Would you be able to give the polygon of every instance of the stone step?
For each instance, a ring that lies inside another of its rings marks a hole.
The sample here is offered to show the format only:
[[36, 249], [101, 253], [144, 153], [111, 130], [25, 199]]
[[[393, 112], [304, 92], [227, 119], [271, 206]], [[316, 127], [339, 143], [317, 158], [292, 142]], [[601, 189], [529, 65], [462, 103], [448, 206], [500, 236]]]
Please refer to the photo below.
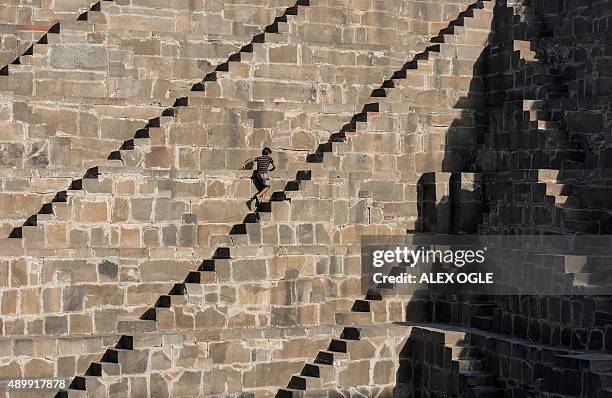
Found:
[[107, 349], [101, 361], [104, 362], [119, 364], [121, 370], [121, 374], [133, 374], [145, 372], [148, 362], [149, 349], [135, 350], [131, 350], [120, 348]]
[[292, 376], [288, 386], [288, 388], [298, 390], [309, 390], [315, 388], [321, 388], [326, 386], [322, 378], [302, 375], [295, 375]]
[[465, 398], [498, 398], [503, 397], [505, 393], [505, 389], [496, 387], [473, 387], [464, 389], [464, 394]]
[[229, 234], [210, 235], [208, 242], [209, 246], [219, 246], [236, 247], [236, 246], [260, 243], [251, 239], [248, 233], [246, 234], [235, 234], [227, 235]]
[[199, 284], [213, 284], [217, 283], [217, 273], [213, 271], [193, 271], [188, 274], [185, 280], [186, 283]]
[[581, 285], [592, 286], [612, 286], [612, 275], [608, 272], [574, 272], [573, 274], [574, 282]]
[[466, 341], [469, 337], [465, 332], [457, 331], [434, 329], [420, 326], [413, 328], [410, 338], [416, 340], [428, 342], [432, 342], [439, 345], [453, 346], [459, 349], [463, 348], [470, 341]]
[[496, 378], [494, 374], [478, 371], [463, 371], [459, 373], [460, 377], [460, 382], [462, 386], [469, 387], [475, 387], [490, 386], [494, 385]]
[[332, 352], [344, 353], [348, 353], [362, 342], [360, 340], [338, 339], [332, 339], [328, 349]]
[[563, 210], [564, 220], [579, 221], [584, 221], [588, 222], [599, 221], [601, 214], [599, 211], [590, 209], [574, 209], [568, 208]]
[[76, 376], [71, 383], [70, 390], [86, 391], [90, 396], [101, 396], [98, 394], [105, 394], [107, 388], [103, 381], [101, 377], [95, 376]]
[[110, 376], [117, 376], [121, 374], [121, 367], [119, 363], [104, 362], [92, 362], [87, 372], [88, 375], [93, 376], [101, 377]]
[[133, 334], [127, 335], [122, 335], [117, 343], [117, 347], [127, 350], [135, 350], [161, 346], [163, 337], [161, 333], [137, 333]]
[[440, 49], [440, 55], [442, 59], [456, 59], [475, 60], [481, 57], [483, 52], [483, 45], [474, 45], [463, 43], [451, 43], [445, 42], [443, 43], [439, 43]]
[[105, 13], [101, 11], [96, 11], [90, 10], [88, 11], [87, 12], [87, 20], [90, 24], [99, 25], [105, 25], [108, 23], [107, 18]]
[[450, 349], [451, 355], [452, 360], [469, 359], [479, 358], [480, 351], [476, 348], [472, 346], [466, 345], [445, 345], [446, 348]]
[[62, 36], [67, 36], [67, 33], [90, 33], [94, 31], [94, 26], [86, 21], [70, 20], [65, 21], [60, 21], [60, 31]]
[[555, 183], [556, 183], [561, 173], [559, 170], [553, 169], [537, 169], [535, 170], [537, 178], [537, 180], [535, 181], [550, 183], [548, 182]]
[[546, 194], [548, 195], [559, 196], [567, 196], [572, 194], [573, 190], [573, 189], [572, 185], [568, 184], [555, 183], [551, 182], [547, 182], [546, 185]]
[[530, 122], [530, 127], [540, 130], [550, 130], [559, 129], [562, 127], [560, 121], [559, 121], [558, 121], [536, 120], [538, 121], [534, 121]]
[[562, 206], [564, 208], [579, 209], [584, 207], [583, 201], [578, 197], [574, 196], [556, 195], [549, 195], [552, 199], [552, 203], [558, 206]]
[[278, 393], [276, 394], [276, 398], [304, 398], [306, 394], [304, 390], [302, 390], [291, 388], [281, 388], [283, 389], [279, 389]]
[[341, 325], [369, 324], [373, 323], [373, 313], [369, 312], [339, 311], [335, 315], [336, 324]]
[[590, 273], [588, 272], [599, 273], [603, 273], [610, 269], [612, 262], [612, 256], [609, 257], [605, 256], [589, 256], [567, 255], [564, 258], [564, 266], [566, 271], [572, 273], [577, 272]]
[[564, 75], [558, 75], [552, 74], [552, 69], [549, 69], [549, 73], [543, 74], [538, 74], [530, 75], [527, 81], [527, 85], [535, 85], [558, 84], [563, 84], [564, 80]]
[[455, 27], [455, 33], [451, 34], [442, 34], [442, 43], [450, 43], [476, 45], [480, 45], [484, 47], [489, 39], [490, 31], [483, 29], [476, 29], [461, 27]]
[[126, 150], [119, 150], [121, 164], [127, 166], [140, 166], [144, 160], [146, 153], [150, 152], [150, 147], [146, 148], [136, 147], [134, 149]]
[[590, 376], [595, 383], [592, 385], [596, 385], [604, 389], [608, 389], [612, 392], [612, 372], [600, 371], [590, 371]]
[[529, 114], [530, 121], [560, 121], [563, 117], [561, 112], [548, 111], [534, 110], [526, 110]]
[[329, 365], [320, 364], [312, 363], [306, 363], [300, 375], [312, 377], [319, 378], [324, 385], [334, 380], [336, 375], [336, 371], [334, 367]]
[[479, 303], [455, 302], [435, 301], [436, 309], [436, 321], [447, 323], [454, 323], [458, 322], [463, 323], [469, 323], [469, 319], [474, 315], [483, 315], [487, 316], [492, 315], [493, 311], [497, 306], [495, 303]]
[[245, 101], [241, 100], [212, 96], [214, 95], [205, 91], [190, 91], [188, 96], [180, 99], [181, 106], [177, 106], [175, 109], [175, 117], [172, 121], [178, 120], [183, 122], [197, 120], [198, 115], [211, 109], [212, 108], [234, 108], [245, 107]]
[[[216, 286], [216, 283], [211, 284], [207, 285], [199, 283], [188, 283], [183, 282], [179, 283], [175, 283], [169, 295], [176, 296], [186, 296], [187, 302], [192, 303], [191, 298], [201, 298], [201, 296], [205, 296], [208, 292], [207, 286]], [[174, 308], [173, 306], [168, 308]]]
[[598, 398], [612, 398], [612, 389], [601, 389], [603, 390], [599, 390], [597, 397]]
[[186, 305], [188, 301], [186, 296], [183, 294], [169, 294], [160, 296], [156, 304], [156, 307], [165, 308], [169, 308], [175, 306], [179, 306]]
[[482, 30], [491, 28], [493, 19], [493, 14], [491, 10], [485, 9], [479, 9], [475, 10], [472, 17], [467, 17], [463, 18], [463, 26], [474, 29]]
[[522, 101], [521, 101], [523, 105], [523, 110], [528, 111], [539, 111], [543, 110], [545, 105], [543, 100], [534, 100], [526, 99]]
[[324, 351], [319, 351], [315, 359], [314, 363], [322, 365], [335, 365], [339, 361], [347, 360], [350, 356], [346, 353], [329, 351], [323, 350]]
[[157, 331], [157, 326], [156, 322], [151, 320], [133, 319], [127, 319], [123, 320], [118, 320], [117, 323], [116, 329], [118, 333], [127, 333], [129, 334], [147, 332], [153, 332]]
[[[322, 178], [327, 176], [328, 172], [326, 165], [319, 163], [297, 162], [291, 162], [286, 165], [287, 170], [292, 172], [301, 173], [298, 175], [305, 179], [310, 178]], [[345, 144], [342, 146], [346, 146], [346, 143], [337, 143], [340, 144]]]
[[478, 2], [478, 9], [480, 10], [493, 11], [496, 5], [496, 2], [492, 0], [483, 0]]
[[554, 365], [563, 369], [588, 370], [600, 371], [612, 369], [612, 355], [601, 353], [582, 353], [578, 354], [556, 355], [553, 360], [553, 365]]
[[493, 320], [492, 316], [487, 316], [479, 315], [477, 316], [472, 316], [471, 321], [471, 326], [472, 326], [478, 329], [488, 331], [486, 330], [491, 330], [493, 325]]
[[90, 398], [90, 396], [89, 392], [85, 390], [80, 390], [74, 389], [68, 388], [70, 389], [63, 389], [58, 392], [56, 396], [56, 398]]
[[21, 56], [20, 59], [21, 65], [26, 66], [40, 68], [47, 67], [48, 65], [48, 60], [46, 56], [34, 55], [30, 56]]
[[513, 151], [519, 154], [524, 154], [524, 157], [518, 158], [516, 167], [521, 168], [551, 168], [562, 169], [566, 167], [566, 162], [570, 161], [582, 164], [582, 168], [584, 168], [584, 163], [585, 155], [584, 151], [577, 149], [568, 149], [564, 147], [557, 148], [540, 150], [536, 149], [529, 151]]
[[478, 359], [457, 359], [453, 361], [454, 370], [457, 372], [466, 371], [482, 371], [485, 369], [486, 361]]
[[47, 32], [45, 35], [47, 44], [51, 45], [52, 44], [56, 44], [61, 43], [61, 34], [59, 33], [55, 33]]
[[370, 312], [371, 310], [371, 301], [366, 299], [365, 300], [359, 299], [360, 300], [356, 300], [354, 304], [353, 303], [352, 311], [357, 312]]
[[514, 45], [515, 53], [517, 53], [520, 58], [529, 61], [537, 61], [537, 56], [536, 52], [531, 49], [531, 41], [523, 41], [515, 40]]

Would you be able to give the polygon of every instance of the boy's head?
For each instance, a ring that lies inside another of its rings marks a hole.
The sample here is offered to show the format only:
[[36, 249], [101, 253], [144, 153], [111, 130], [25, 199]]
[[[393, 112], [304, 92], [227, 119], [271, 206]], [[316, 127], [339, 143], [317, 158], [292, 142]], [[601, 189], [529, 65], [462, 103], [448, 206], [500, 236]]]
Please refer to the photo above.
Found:
[[265, 156], [269, 155], [273, 152], [272, 151], [270, 148], [266, 147], [262, 150], [262, 154]]

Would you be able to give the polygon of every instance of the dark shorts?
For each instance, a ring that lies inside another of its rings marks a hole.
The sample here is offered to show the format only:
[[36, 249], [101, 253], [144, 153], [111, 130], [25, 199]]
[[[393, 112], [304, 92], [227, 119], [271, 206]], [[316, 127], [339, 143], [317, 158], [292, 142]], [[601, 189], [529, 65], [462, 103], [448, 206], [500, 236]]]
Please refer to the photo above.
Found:
[[270, 181], [269, 174], [266, 172], [258, 172], [257, 174], [257, 178], [260, 183], [265, 187], [270, 187]]

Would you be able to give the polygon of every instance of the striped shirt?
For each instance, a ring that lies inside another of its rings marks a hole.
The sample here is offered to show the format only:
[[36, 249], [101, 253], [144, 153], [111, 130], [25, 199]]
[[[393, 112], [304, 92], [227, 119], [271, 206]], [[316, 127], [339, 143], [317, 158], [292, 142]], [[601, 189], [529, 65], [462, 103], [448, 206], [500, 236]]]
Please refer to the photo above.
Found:
[[273, 161], [271, 157], [266, 155], [262, 156], [260, 156], [256, 158], [257, 166], [257, 171], [260, 172], [268, 172], [269, 166]]

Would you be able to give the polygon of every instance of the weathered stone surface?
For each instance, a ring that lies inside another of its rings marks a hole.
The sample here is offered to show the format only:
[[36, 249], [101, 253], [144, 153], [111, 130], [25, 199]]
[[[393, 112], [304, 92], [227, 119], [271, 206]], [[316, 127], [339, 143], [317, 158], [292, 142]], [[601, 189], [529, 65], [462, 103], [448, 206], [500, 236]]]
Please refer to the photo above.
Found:
[[[62, 19], [60, 35], [49, 34], [50, 45], [36, 45], [0, 78], [1, 198], [0, 231], [7, 235], [67, 187], [68, 202], [57, 200], [22, 229], [23, 239], [13, 238], [0, 248], [0, 330], [4, 338], [26, 337], [0, 351], [3, 374], [27, 377], [75, 376], [116, 343], [117, 319], [163, 330], [158, 340], [144, 340], [109, 384], [90, 382], [90, 395], [117, 396], [272, 395], [274, 387], [281, 387], [337, 335], [336, 318], [360, 322], [433, 321], [432, 303], [398, 295], [369, 305], [371, 313], [348, 312], [361, 296], [359, 242], [362, 235], [404, 234], [408, 231], [456, 233], [608, 233], [609, 124], [610, 62], [604, 34], [611, 9], [603, 4], [538, 2], [516, 6], [484, 1], [442, 37], [441, 47], [409, 65], [405, 64], [467, 7], [468, 1], [315, 1], [278, 25], [278, 33], [258, 36], [253, 53], [217, 72], [203, 93], [191, 91], [187, 100], [174, 101], [273, 21], [293, 1], [235, 1], [145, 0], [102, 2], [77, 23], [76, 17], [91, 5], [82, 0], [61, 2], [8, 2], [0, 7], [0, 58], [9, 63], [35, 39], [27, 25]], [[610, 331], [599, 326], [608, 304], [539, 298], [518, 303], [499, 303], [494, 313], [472, 317], [471, 305], [437, 303], [435, 314], [440, 321], [484, 327], [516, 337], [577, 350], [609, 351]], [[390, 396], [402, 342], [392, 349], [387, 331], [364, 328], [363, 341], [355, 343], [330, 380], [342, 387], [372, 386], [358, 393], [365, 396]], [[273, 148], [272, 193], [286, 188], [291, 201], [275, 201], [258, 221], [245, 202], [256, 193], [248, 172], [237, 171], [242, 161], [257, 154], [264, 145]], [[421, 381], [438, 381], [423, 388], [458, 396], [459, 377], [438, 356], [439, 346], [415, 354], [435, 357]], [[515, 384], [532, 384], [541, 363], [518, 366], [513, 358], [501, 358], [498, 371]], [[373, 89], [399, 69], [407, 74], [381, 97], [371, 97]], [[563, 377], [571, 391], [592, 376], [569, 371]], [[231, 248], [228, 263], [203, 263], [220, 247]], [[155, 321], [134, 320], [156, 304]], [[330, 134], [345, 131], [347, 142], [327, 142]], [[299, 169], [311, 179], [292, 184]], [[565, 281], [575, 277], [561, 271], [553, 276]]]
[[243, 379], [243, 385], [247, 388], [270, 386], [275, 386], [280, 387], [286, 384], [286, 380], [290, 379], [291, 375], [300, 371], [303, 365], [303, 362], [280, 361], [272, 363], [265, 363], [257, 364], [254, 369], [244, 374]]
[[104, 70], [108, 61], [108, 53], [105, 47], [99, 46], [93, 46], [88, 44], [84, 45], [70, 45], [64, 44], [51, 47], [50, 62], [52, 66], [61, 69], [73, 70], [77, 69], [94, 70]]

